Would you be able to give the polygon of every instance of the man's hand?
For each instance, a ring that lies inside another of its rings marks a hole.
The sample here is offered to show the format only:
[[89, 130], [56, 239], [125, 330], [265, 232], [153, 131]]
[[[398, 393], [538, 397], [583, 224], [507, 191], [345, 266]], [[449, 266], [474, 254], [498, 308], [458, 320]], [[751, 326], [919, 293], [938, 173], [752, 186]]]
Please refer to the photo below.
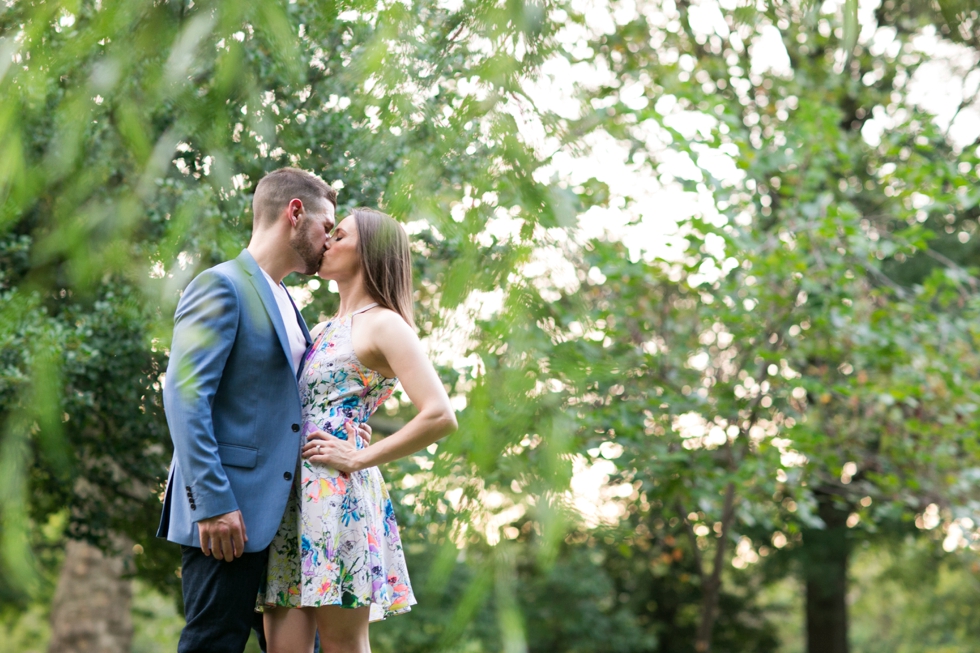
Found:
[[230, 562], [244, 553], [244, 548], [247, 537], [241, 510], [236, 511], [201, 520], [198, 523], [199, 532], [202, 551], [206, 556], [213, 554], [216, 559]]

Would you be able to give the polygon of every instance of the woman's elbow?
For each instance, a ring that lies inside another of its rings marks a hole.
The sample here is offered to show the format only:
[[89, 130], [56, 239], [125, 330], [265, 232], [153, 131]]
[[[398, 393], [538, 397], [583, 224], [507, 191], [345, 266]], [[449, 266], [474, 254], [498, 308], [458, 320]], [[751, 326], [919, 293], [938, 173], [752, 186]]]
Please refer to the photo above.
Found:
[[431, 406], [423, 410], [420, 416], [424, 421], [426, 430], [435, 441], [450, 434], [456, 431], [458, 427], [456, 415], [450, 405], [444, 406]]
[[442, 437], [454, 433], [458, 428], [458, 422], [454, 411], [448, 409], [443, 411], [439, 418], [440, 429], [442, 432]]

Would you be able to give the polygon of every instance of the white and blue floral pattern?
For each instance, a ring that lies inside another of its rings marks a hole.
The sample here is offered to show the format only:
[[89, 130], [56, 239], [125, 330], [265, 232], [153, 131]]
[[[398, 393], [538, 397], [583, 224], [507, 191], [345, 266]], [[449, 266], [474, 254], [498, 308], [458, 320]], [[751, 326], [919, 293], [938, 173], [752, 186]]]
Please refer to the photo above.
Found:
[[[370, 621], [409, 611], [416, 601], [412, 591], [390, 497], [379, 469], [375, 467], [349, 474], [302, 459], [282, 522], [270, 548], [267, 582], [259, 596], [259, 606], [311, 607], [336, 605], [353, 608], [371, 606]], [[305, 370], [300, 385], [304, 419], [304, 435], [318, 429], [346, 441], [345, 424], [363, 424], [392, 393], [397, 380], [387, 378], [359, 363], [350, 338], [353, 314], [329, 321], [308, 352]], [[358, 449], [366, 445], [358, 439]]]

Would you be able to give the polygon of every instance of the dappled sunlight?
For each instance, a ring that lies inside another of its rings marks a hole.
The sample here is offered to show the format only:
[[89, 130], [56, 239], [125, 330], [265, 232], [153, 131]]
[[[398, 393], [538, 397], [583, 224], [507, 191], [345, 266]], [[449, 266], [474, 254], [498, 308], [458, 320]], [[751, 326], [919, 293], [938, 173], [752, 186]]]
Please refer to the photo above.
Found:
[[[759, 6], [728, 0], [585, 0], [476, 4], [450, 0], [367, 3], [140, 3], [124, 1], [59, 5], [6, 2], [0, 17], [0, 166], [0, 569], [0, 630], [17, 642], [45, 642], [45, 617], [66, 620], [54, 597], [67, 541], [131, 538], [118, 553], [139, 580], [135, 602], [139, 647], [171, 649], [180, 618], [162, 605], [180, 591], [180, 551], [154, 538], [171, 450], [161, 394], [172, 346], [208, 351], [215, 337], [205, 325], [171, 346], [175, 304], [198, 273], [237, 255], [250, 238], [254, 186], [269, 170], [289, 165], [313, 171], [338, 190], [338, 216], [362, 205], [381, 207], [405, 225], [413, 258], [418, 335], [455, 409], [459, 431], [383, 468], [419, 601], [412, 614], [370, 627], [376, 651], [749, 651], [804, 650], [801, 632], [834, 632], [840, 641], [908, 653], [939, 645], [966, 652], [976, 639], [980, 534], [976, 433], [980, 422], [978, 223], [980, 17], [969, 2], [798, 0]], [[292, 274], [284, 282], [309, 326], [336, 313], [338, 284]], [[401, 384], [373, 418], [377, 443], [393, 436], [417, 411]]]

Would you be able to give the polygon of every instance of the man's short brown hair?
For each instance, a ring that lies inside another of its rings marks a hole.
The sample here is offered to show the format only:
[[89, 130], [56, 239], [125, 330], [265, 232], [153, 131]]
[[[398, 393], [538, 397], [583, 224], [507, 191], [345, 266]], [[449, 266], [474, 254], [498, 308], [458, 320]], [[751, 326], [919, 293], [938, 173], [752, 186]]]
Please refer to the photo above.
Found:
[[336, 210], [337, 202], [337, 193], [333, 188], [317, 176], [309, 172], [297, 168], [285, 167], [271, 172], [262, 178], [257, 185], [253, 197], [252, 205], [253, 211], [253, 225], [268, 224], [272, 222], [292, 199], [300, 199], [305, 206], [313, 210], [323, 207], [325, 202], [330, 202]]

